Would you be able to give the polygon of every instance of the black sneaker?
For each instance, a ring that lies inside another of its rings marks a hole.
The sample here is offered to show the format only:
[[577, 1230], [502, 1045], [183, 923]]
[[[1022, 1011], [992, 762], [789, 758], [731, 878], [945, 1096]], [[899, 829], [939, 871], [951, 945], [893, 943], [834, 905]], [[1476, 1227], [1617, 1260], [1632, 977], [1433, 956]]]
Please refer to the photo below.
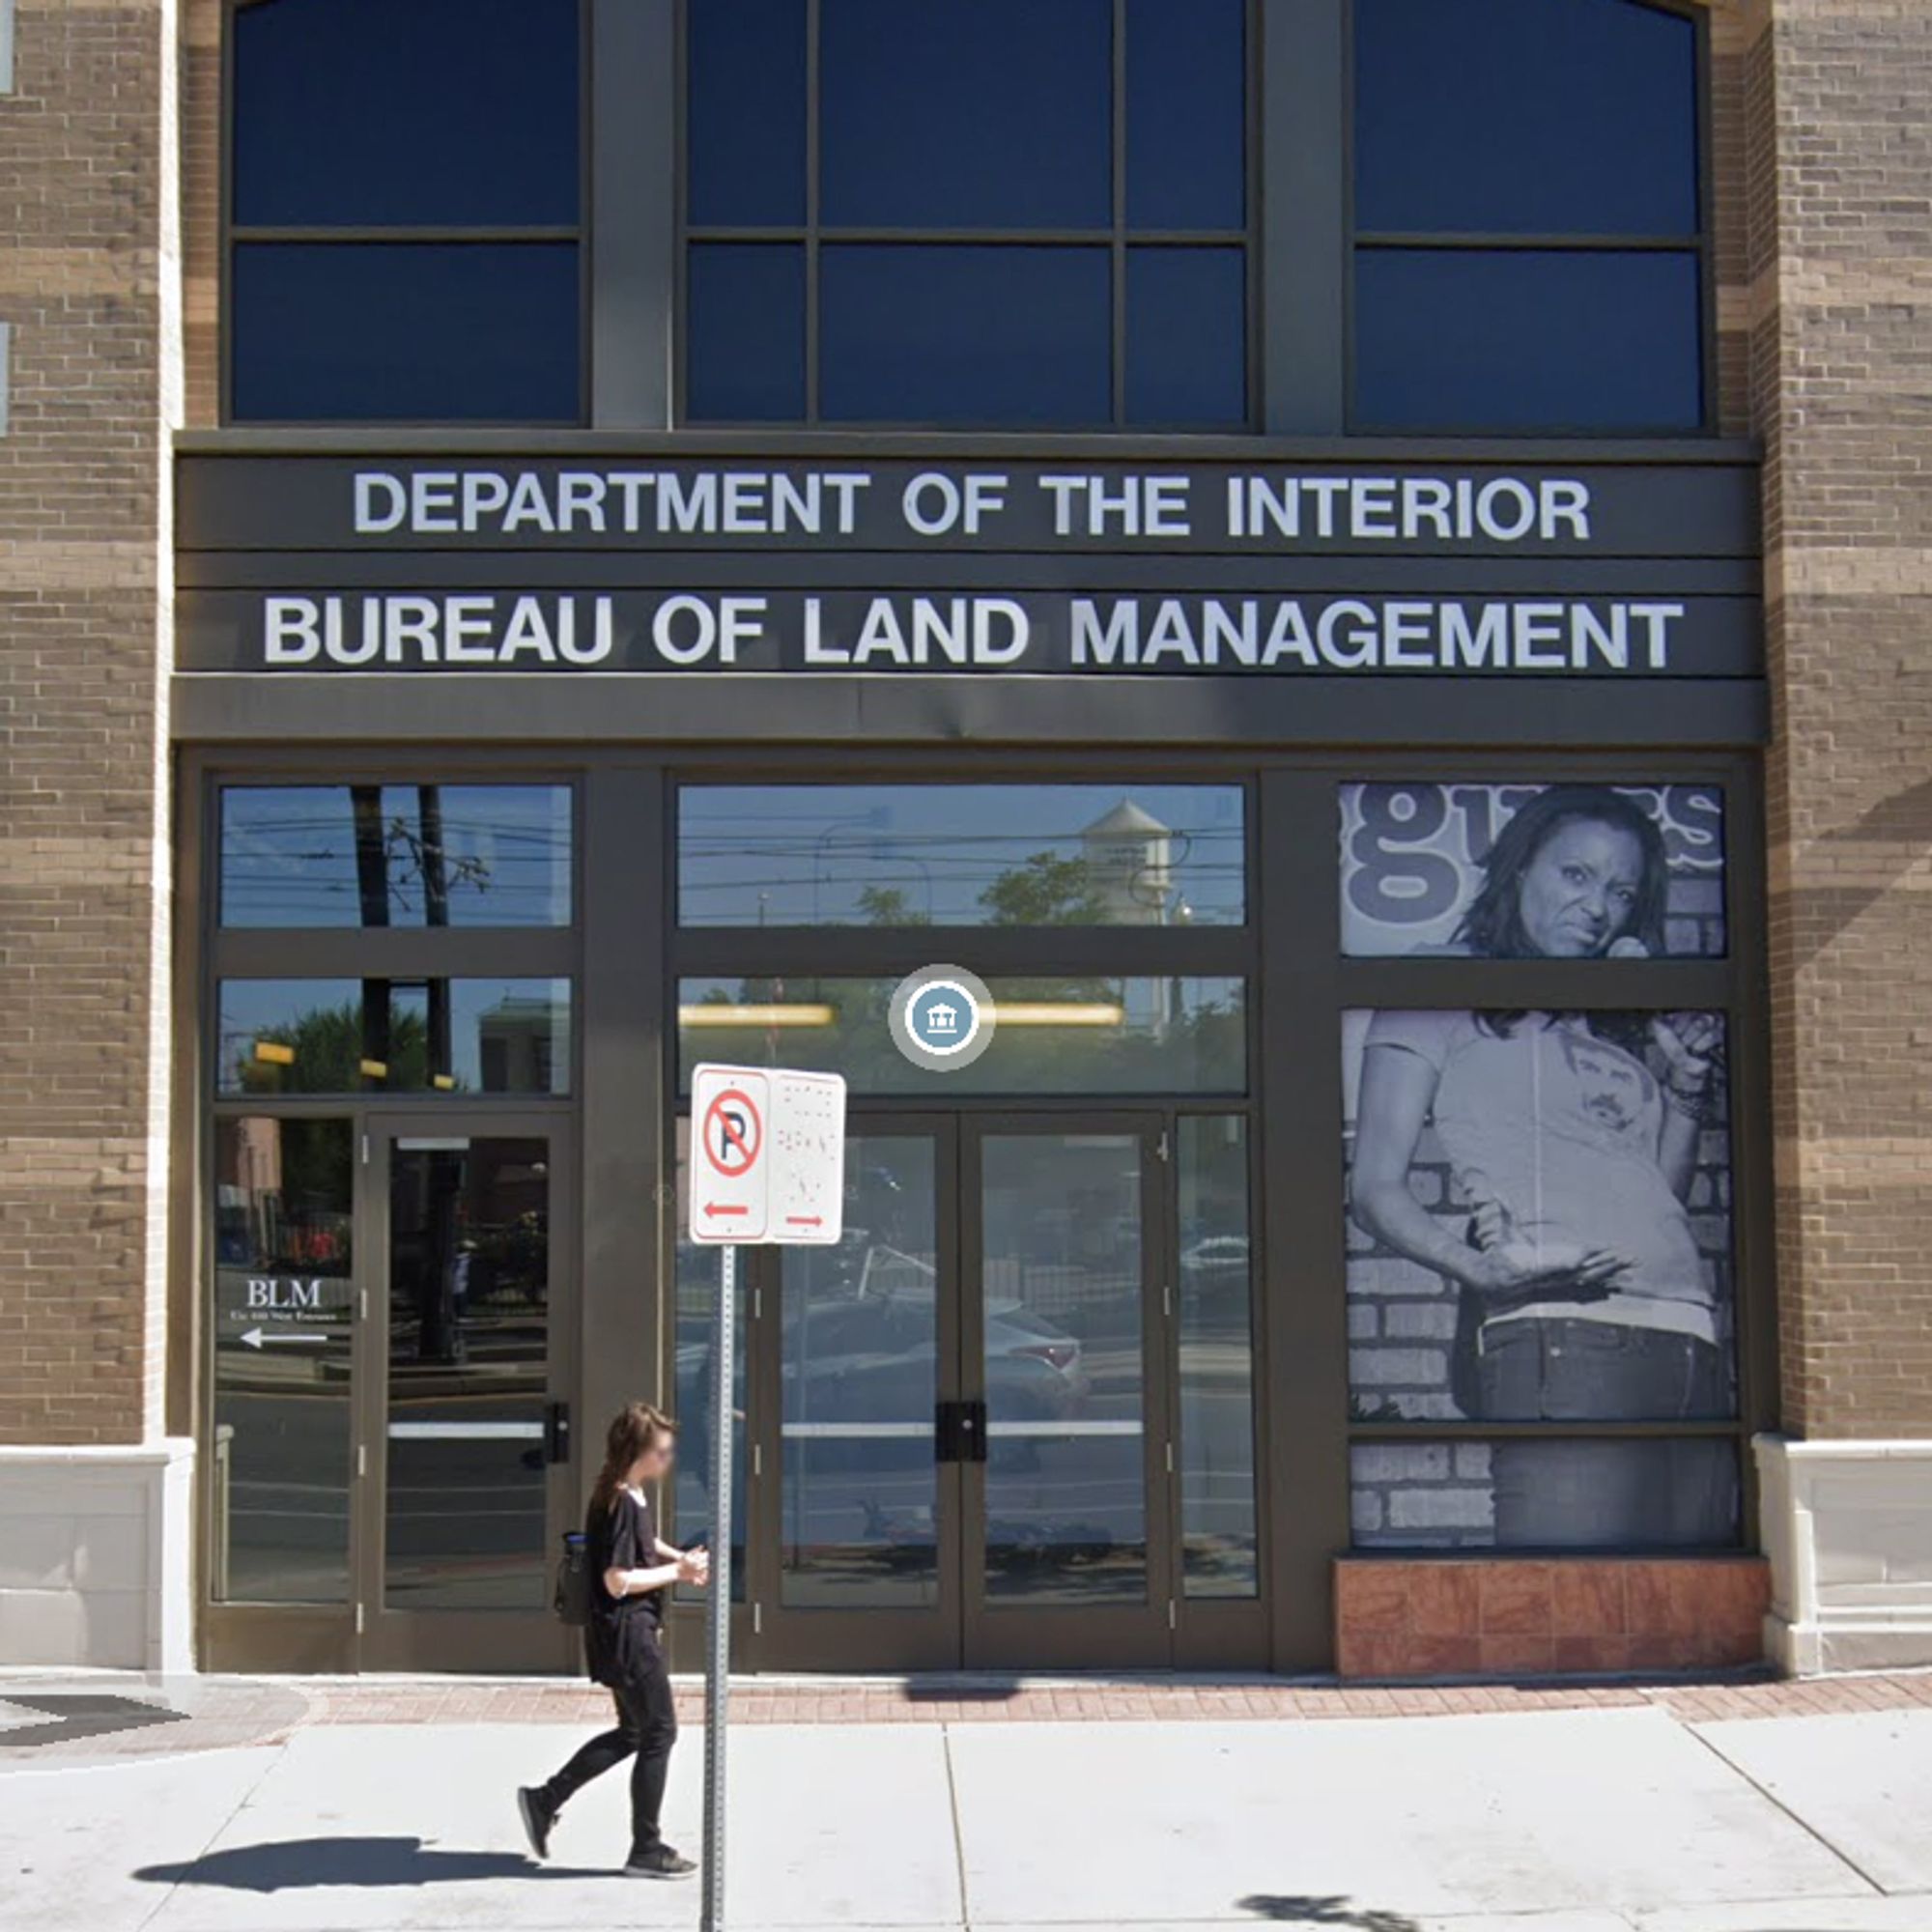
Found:
[[547, 1860], [549, 1835], [556, 1818], [556, 1811], [544, 1797], [540, 1788], [523, 1787], [517, 1793], [518, 1807], [532, 1856], [539, 1861]]
[[662, 1880], [680, 1880], [690, 1878], [697, 1869], [696, 1862], [684, 1857], [668, 1846], [660, 1846], [644, 1853], [634, 1853], [623, 1867], [623, 1876]]

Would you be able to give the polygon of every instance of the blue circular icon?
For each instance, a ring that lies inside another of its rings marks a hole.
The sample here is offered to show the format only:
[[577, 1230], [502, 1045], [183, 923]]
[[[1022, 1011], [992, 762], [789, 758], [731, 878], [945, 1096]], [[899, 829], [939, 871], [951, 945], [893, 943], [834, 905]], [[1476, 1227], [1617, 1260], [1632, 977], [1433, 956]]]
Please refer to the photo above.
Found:
[[980, 1032], [980, 1019], [978, 1002], [966, 987], [951, 980], [937, 980], [923, 985], [906, 1006], [906, 1026], [914, 1040], [928, 1053], [946, 1058], [962, 1052], [972, 1045]]

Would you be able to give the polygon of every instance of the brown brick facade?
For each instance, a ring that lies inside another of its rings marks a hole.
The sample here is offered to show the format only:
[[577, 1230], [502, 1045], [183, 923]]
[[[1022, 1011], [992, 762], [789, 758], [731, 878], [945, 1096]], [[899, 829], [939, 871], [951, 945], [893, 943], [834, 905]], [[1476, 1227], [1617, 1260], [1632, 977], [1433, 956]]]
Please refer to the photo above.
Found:
[[50, 1443], [138, 1440], [151, 1412], [160, 1366], [147, 1341], [160, 1288], [148, 1145], [156, 1130], [151, 1027], [165, 538], [161, 521], [166, 339], [164, 220], [172, 189], [164, 39], [170, 15], [157, 0], [20, 0], [16, 24], [14, 96], [0, 102], [0, 315], [14, 326], [10, 429], [0, 444], [0, 1440]]
[[1932, 13], [1915, 0], [1777, 0], [1750, 10], [1752, 424], [1766, 445], [1769, 613], [1776, 739], [1768, 774], [1778, 1240], [1784, 1421], [1789, 1432], [1815, 1436], [1926, 1436], [1932, 1425], [1932, 1119], [1926, 1096], [1932, 1009], [1932, 487], [1926, 473], [1928, 338], [1924, 305], [1932, 294], [1932, 135], [1921, 107], [1932, 79]]
[[[174, 1024], [154, 991], [165, 970], [168, 426], [219, 424], [221, 0], [18, 0], [14, 95], [0, 101], [0, 319], [12, 325], [11, 424], [0, 443], [0, 1443], [131, 1443], [161, 1430], [166, 1042]], [[1710, 142], [1719, 428], [1763, 440], [1775, 742], [1767, 767], [1777, 1288], [1783, 1428], [1813, 1438], [1932, 1437], [1932, 339], [1923, 309], [1932, 297], [1932, 6], [1925, 0], [1713, 0]], [[1409, 1674], [1394, 1639], [1453, 1640], [1456, 1670], [1658, 1663], [1665, 1629], [1636, 1613], [1656, 1565], [1615, 1568], [1620, 1621], [1565, 1622], [1563, 1592], [1611, 1577], [1601, 1564], [1552, 1577], [1551, 1613], [1530, 1629], [1505, 1629], [1462, 1569], [1429, 1563], [1345, 1565], [1343, 1592], [1366, 1607], [1354, 1666], [1365, 1675]], [[1748, 1647], [1763, 1573], [1731, 1568], [1723, 1661]], [[1473, 1621], [1437, 1631], [1431, 1606], [1469, 1594]], [[1652, 1593], [1680, 1623], [1688, 1569]], [[1420, 1310], [1428, 1336], [1444, 1343], [1441, 1310]]]

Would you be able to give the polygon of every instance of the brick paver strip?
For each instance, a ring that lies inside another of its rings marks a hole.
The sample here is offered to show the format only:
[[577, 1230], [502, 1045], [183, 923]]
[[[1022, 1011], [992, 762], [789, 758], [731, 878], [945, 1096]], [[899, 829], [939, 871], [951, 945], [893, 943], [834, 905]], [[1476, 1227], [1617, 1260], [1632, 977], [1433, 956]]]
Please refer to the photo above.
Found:
[[[1657, 1708], [1685, 1723], [1826, 1714], [1932, 1709], [1932, 1670], [1889, 1675], [1793, 1682], [1757, 1678], [1579, 1683], [1343, 1685], [1285, 1680], [917, 1679], [908, 1681], [744, 1680], [733, 1687], [732, 1719], [745, 1725], [1066, 1722], [1321, 1721], [1371, 1718], [1419, 1721], [1458, 1714]], [[608, 1694], [579, 1680], [249, 1679], [203, 1677], [129, 1690], [179, 1711], [185, 1720], [80, 1741], [9, 1749], [0, 1727], [0, 1769], [126, 1759], [273, 1744], [308, 1725], [554, 1724], [590, 1730], [608, 1721]], [[695, 1725], [701, 1719], [701, 1688], [695, 1678], [677, 1684], [680, 1716]]]
[[[732, 1689], [732, 1720], [749, 1724], [914, 1722], [935, 1723], [1263, 1720], [1383, 1718], [1426, 1719], [1443, 1715], [1659, 1707], [1686, 1722], [1932, 1707], [1932, 1672], [1794, 1682], [1760, 1679], [1579, 1684], [1347, 1686], [1258, 1680], [1236, 1683], [1023, 1680], [1008, 1688], [923, 1679], [895, 1685], [745, 1681]], [[307, 1722], [327, 1724], [443, 1723], [596, 1723], [609, 1709], [605, 1693], [590, 1686], [554, 1682], [503, 1685], [380, 1685], [345, 1679], [307, 1684]], [[680, 1714], [695, 1722], [701, 1715], [701, 1690], [696, 1681], [679, 1680]]]

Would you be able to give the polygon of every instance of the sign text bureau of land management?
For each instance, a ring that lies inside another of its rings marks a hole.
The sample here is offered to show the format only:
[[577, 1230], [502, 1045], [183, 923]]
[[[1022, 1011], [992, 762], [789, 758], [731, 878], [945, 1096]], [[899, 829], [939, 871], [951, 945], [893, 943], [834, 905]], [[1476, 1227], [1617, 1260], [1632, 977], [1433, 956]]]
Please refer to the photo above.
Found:
[[190, 671], [556, 671], [1539, 675], [1749, 678], [1762, 675], [1754, 470], [1742, 460], [1542, 464], [998, 463], [637, 461], [420, 462], [191, 454], [181, 461], [181, 668]]

